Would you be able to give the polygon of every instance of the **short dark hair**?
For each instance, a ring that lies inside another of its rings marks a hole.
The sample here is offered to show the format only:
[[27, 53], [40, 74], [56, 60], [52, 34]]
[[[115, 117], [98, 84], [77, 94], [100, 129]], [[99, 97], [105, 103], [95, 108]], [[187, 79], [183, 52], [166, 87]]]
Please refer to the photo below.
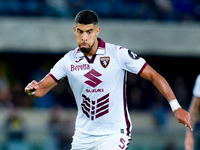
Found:
[[97, 16], [93, 11], [89, 10], [83, 10], [81, 11], [76, 15], [75, 20], [76, 25], [77, 23], [82, 24], [94, 24], [94, 25], [98, 24], [98, 17]]

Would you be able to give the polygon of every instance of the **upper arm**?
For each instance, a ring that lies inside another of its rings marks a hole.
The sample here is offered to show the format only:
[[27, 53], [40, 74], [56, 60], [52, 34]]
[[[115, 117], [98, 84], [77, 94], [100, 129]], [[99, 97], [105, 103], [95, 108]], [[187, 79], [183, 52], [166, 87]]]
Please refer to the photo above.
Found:
[[138, 55], [131, 51], [125, 48], [119, 47], [118, 48], [117, 55], [119, 64], [121, 68], [129, 72], [136, 74], [140, 74], [140, 70], [142, 73], [143, 68], [146, 64], [146, 62], [143, 58], [138, 56]]
[[198, 113], [199, 112], [200, 102], [200, 98], [198, 97], [193, 96], [192, 99], [189, 109], [189, 112], [192, 113]]
[[141, 73], [140, 76], [152, 82], [163, 95], [168, 101], [169, 102], [174, 99], [176, 98], [171, 88], [166, 80], [158, 73], [151, 67], [148, 65], [146, 65], [146, 66]]
[[155, 79], [156, 78], [160, 76], [152, 67], [147, 64], [146, 66], [140, 74], [140, 76], [144, 78], [145, 79], [149, 80], [149, 81], [153, 82]]
[[200, 102], [200, 91], [199, 93], [200, 89], [200, 75], [198, 75], [195, 82], [193, 90], [193, 95], [189, 109], [189, 112], [192, 113], [198, 113], [199, 112]]
[[197, 120], [199, 117], [199, 112], [200, 102], [200, 98], [193, 96], [192, 99], [191, 103], [189, 107], [189, 112], [191, 116], [192, 124], [193, 127], [195, 125]]

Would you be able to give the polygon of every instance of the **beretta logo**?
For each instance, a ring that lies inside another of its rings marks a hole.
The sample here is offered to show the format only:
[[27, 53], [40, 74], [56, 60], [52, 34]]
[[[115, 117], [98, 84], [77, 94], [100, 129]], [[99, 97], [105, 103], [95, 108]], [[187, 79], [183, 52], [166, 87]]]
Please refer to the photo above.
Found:
[[109, 65], [110, 59], [110, 57], [108, 56], [104, 56], [106, 57], [100, 57], [100, 61], [101, 65], [105, 68]]

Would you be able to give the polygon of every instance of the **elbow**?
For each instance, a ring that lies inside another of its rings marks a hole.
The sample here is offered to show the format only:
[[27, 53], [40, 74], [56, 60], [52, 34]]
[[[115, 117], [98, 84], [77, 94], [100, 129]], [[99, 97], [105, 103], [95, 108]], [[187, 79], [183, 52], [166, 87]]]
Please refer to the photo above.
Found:
[[159, 77], [160, 78], [162, 77], [156, 72], [152, 74], [151, 74], [149, 78], [149, 81], [153, 83], [156, 83], [154, 82], [158, 81]]

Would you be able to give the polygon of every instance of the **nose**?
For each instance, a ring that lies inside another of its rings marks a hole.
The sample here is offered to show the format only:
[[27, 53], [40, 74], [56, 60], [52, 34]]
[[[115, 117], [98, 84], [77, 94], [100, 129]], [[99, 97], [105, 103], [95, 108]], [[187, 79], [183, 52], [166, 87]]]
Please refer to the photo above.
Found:
[[87, 41], [87, 33], [83, 33], [82, 36], [82, 41], [85, 41], [83, 42]]

